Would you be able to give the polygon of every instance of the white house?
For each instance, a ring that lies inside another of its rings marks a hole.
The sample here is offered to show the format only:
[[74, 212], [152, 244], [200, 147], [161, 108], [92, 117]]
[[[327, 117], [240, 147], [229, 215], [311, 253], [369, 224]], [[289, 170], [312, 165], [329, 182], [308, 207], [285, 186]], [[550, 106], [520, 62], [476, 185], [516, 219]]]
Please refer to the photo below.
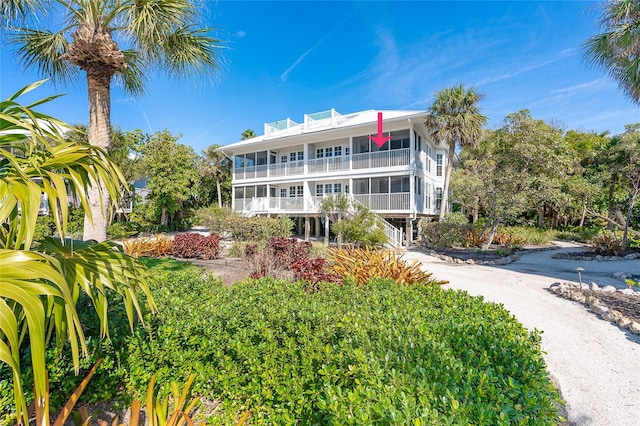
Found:
[[[424, 123], [427, 113], [423, 111], [393, 110], [378, 111], [372, 110], [343, 115], [333, 110], [305, 115], [301, 124], [288, 119], [264, 124], [264, 135], [223, 146], [221, 150], [233, 159], [233, 209], [246, 215], [287, 215], [296, 221], [298, 234], [319, 236], [324, 234], [324, 219], [319, 216], [319, 205], [322, 198], [337, 193], [343, 193], [367, 206], [385, 220], [385, 230], [396, 244], [402, 243], [403, 231], [408, 239], [412, 238], [415, 219], [437, 215], [439, 211], [448, 150], [447, 145], [436, 145], [428, 138]], [[382, 113], [383, 136], [391, 136], [390, 140], [380, 147], [370, 137], [378, 135], [378, 113]]]

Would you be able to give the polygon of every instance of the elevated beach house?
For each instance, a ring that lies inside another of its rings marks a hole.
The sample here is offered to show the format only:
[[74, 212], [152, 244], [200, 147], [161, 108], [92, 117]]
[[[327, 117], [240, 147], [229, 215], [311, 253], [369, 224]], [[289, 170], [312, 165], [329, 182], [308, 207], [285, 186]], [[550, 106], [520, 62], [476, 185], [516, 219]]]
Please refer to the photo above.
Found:
[[[233, 160], [233, 209], [247, 216], [262, 215], [291, 217], [297, 225], [297, 234], [307, 236], [324, 236], [326, 220], [319, 213], [321, 198], [341, 193], [367, 206], [385, 220], [379, 220], [393, 244], [399, 245], [412, 239], [417, 218], [437, 215], [439, 211], [448, 149], [447, 145], [435, 145], [426, 136], [425, 111], [391, 110], [378, 111], [372, 110], [343, 115], [333, 110], [305, 115], [301, 123], [287, 119], [265, 124], [262, 135], [219, 148]], [[382, 113], [383, 134], [392, 138], [380, 146], [370, 138], [378, 134], [378, 113]]]

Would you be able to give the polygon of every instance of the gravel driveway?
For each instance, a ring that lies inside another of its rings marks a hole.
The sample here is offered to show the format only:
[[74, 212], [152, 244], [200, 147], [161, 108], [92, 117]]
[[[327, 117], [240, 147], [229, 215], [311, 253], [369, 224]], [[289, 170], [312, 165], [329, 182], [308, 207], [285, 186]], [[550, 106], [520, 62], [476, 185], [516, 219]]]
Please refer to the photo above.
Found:
[[612, 284], [622, 287], [626, 285], [613, 279], [614, 272], [640, 273], [640, 260], [603, 262], [559, 260], [551, 257], [559, 250], [581, 250], [577, 248], [565, 248], [528, 253], [509, 265], [481, 265], [451, 264], [426, 254], [417, 249], [410, 249], [404, 256], [405, 260], [417, 259], [423, 263], [423, 269], [432, 272], [435, 278], [449, 280], [447, 288], [464, 290], [474, 295], [482, 295], [485, 300], [503, 304], [526, 328], [542, 330], [542, 346], [549, 371], [558, 381], [567, 406], [569, 424], [577, 425], [618, 426], [640, 426], [640, 338], [601, 319], [582, 306], [553, 295], [546, 290], [550, 284], [559, 281], [577, 281], [576, 266], [584, 268], [583, 281]]

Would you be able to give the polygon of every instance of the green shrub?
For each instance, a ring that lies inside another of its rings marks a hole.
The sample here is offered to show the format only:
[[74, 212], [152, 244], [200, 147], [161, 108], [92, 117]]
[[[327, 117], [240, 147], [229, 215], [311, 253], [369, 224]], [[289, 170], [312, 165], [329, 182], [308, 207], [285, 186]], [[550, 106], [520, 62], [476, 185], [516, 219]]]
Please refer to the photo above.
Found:
[[470, 222], [469, 221], [465, 214], [461, 212], [446, 212], [444, 218], [444, 223], [459, 225], [466, 225]]
[[208, 420], [210, 424], [229, 424], [248, 408], [252, 410], [251, 424], [495, 424], [526, 423], [540, 425], [554, 425], [559, 418], [554, 404], [558, 396], [549, 380], [540, 351], [538, 333], [529, 333], [501, 306], [484, 302], [463, 292], [444, 291], [434, 286], [398, 286], [389, 281], [375, 281], [364, 287], [327, 285], [320, 291], [309, 293], [304, 284], [262, 279], [224, 287], [218, 280], [202, 279], [199, 273], [169, 274], [154, 290], [155, 301], [162, 309], [150, 320], [150, 332], [140, 328], [130, 340], [127, 359], [127, 388], [142, 393], [153, 371], [164, 381], [181, 379], [192, 373], [197, 375], [194, 391], [205, 398], [222, 401], [220, 414]]
[[291, 219], [285, 216], [281, 216], [277, 218], [273, 218], [261, 216], [251, 217], [246, 217], [238, 216], [234, 218], [229, 231], [235, 240], [246, 241], [265, 241], [271, 237], [290, 237], [294, 225]]
[[[555, 404], [560, 398], [550, 382], [541, 353], [538, 332], [528, 332], [502, 307], [461, 292], [426, 285], [398, 286], [391, 281], [376, 280], [363, 287], [327, 284], [319, 291], [309, 292], [304, 284], [264, 279], [239, 283], [230, 288], [190, 265], [169, 259], [147, 259], [157, 283], [152, 290], [159, 312], [146, 318], [147, 327], [139, 327], [130, 335], [125, 313], [119, 304], [110, 308], [111, 343], [89, 347], [93, 357], [107, 356], [106, 368], [101, 367], [82, 397], [82, 401], [106, 400], [123, 403], [132, 396], [143, 397], [152, 374], [158, 373], [158, 383], [184, 382], [190, 374], [196, 374], [193, 394], [223, 402], [218, 413], [207, 420], [210, 425], [229, 425], [248, 409], [252, 410], [251, 425], [276, 424], [517, 424], [556, 425], [559, 417]], [[65, 395], [73, 377], [70, 359], [60, 358], [53, 374], [52, 388]], [[81, 322], [88, 325], [87, 334], [93, 334], [97, 322], [82, 317]]]
[[241, 216], [229, 208], [223, 208], [216, 206], [212, 206], [199, 209], [195, 212], [196, 223], [207, 228], [211, 232], [215, 233], [219, 235], [224, 235], [231, 232], [231, 229]]
[[139, 224], [135, 222], [114, 222], [109, 225], [107, 229], [107, 233], [110, 239], [121, 239], [129, 237], [136, 235], [139, 231]]
[[597, 234], [601, 232], [601, 228], [595, 227], [586, 227], [567, 226], [563, 227], [556, 228], [555, 238], [560, 240], [571, 241], [576, 241], [586, 243], [590, 242]]
[[601, 233], [594, 237], [591, 241], [591, 245], [594, 250], [596, 254], [619, 256], [623, 254], [622, 239], [621, 232], [606, 231]]
[[516, 227], [506, 227], [501, 229], [502, 233], [510, 235], [514, 237], [518, 245], [526, 244], [527, 245], [544, 245], [549, 243], [555, 236], [555, 232], [553, 231], [530, 226], [518, 226]]
[[468, 239], [468, 235], [472, 228], [468, 225], [461, 225], [453, 223], [435, 222], [420, 222], [420, 233], [422, 241], [422, 244], [428, 247], [439, 248], [462, 247], [466, 246]]

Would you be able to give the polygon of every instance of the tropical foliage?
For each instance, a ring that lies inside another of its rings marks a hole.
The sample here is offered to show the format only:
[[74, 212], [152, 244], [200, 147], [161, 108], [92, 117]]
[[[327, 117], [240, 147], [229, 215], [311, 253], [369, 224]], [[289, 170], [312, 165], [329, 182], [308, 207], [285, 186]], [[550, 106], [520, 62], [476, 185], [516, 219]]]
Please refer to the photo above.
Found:
[[448, 203], [448, 195], [453, 164], [457, 146], [473, 146], [482, 134], [482, 128], [488, 118], [481, 114], [478, 104], [482, 99], [483, 95], [470, 88], [466, 90], [461, 84], [440, 91], [436, 93], [434, 102], [428, 109], [429, 114], [424, 122], [429, 134], [436, 144], [448, 145], [448, 154], [444, 179], [441, 206], [439, 217], [442, 222], [446, 211]]
[[[87, 353], [86, 339], [76, 309], [79, 296], [85, 293], [98, 315], [102, 337], [109, 334], [107, 313], [109, 309], [109, 292], [122, 297], [131, 328], [136, 314], [141, 317], [138, 295], [144, 293], [153, 308], [153, 303], [147, 282], [146, 269], [112, 243], [78, 242], [66, 238], [69, 203], [72, 197], [78, 199], [91, 218], [87, 195], [91, 182], [100, 182], [106, 192], [115, 200], [119, 198], [123, 175], [100, 148], [86, 144], [65, 141], [61, 132], [71, 126], [38, 112], [34, 108], [53, 99], [46, 98], [26, 106], [19, 105], [17, 98], [42, 84], [38, 82], [23, 89], [0, 104], [0, 197], [3, 201], [0, 211], [0, 262], [3, 266], [0, 281], [0, 360], [12, 370], [16, 414], [24, 423], [28, 423], [25, 394], [22, 384], [22, 359], [30, 360], [34, 383], [34, 401], [37, 425], [49, 423], [45, 347], [50, 340], [60, 349], [67, 343], [71, 352], [74, 369], [78, 372], [80, 355]], [[46, 195], [58, 236], [41, 240], [36, 249], [31, 249], [38, 218], [38, 211], [43, 195]]]
[[[105, 150], [110, 144], [110, 93], [112, 80], [116, 80], [128, 94], [139, 95], [143, 93], [146, 80], [157, 67], [173, 76], [205, 75], [218, 68], [220, 42], [209, 35], [210, 29], [198, 26], [198, 2], [187, 0], [166, 0], [159, 2], [118, 1], [104, 0], [81, 0], [45, 2], [8, 0], [2, 3], [2, 8], [10, 22], [14, 23], [8, 40], [17, 47], [16, 53], [24, 66], [36, 68], [43, 76], [59, 81], [76, 81], [82, 71], [86, 75], [89, 99], [88, 142]], [[96, 223], [86, 220], [85, 225], [85, 239], [105, 240], [107, 223], [101, 219], [106, 216], [101, 200], [107, 200], [109, 192], [96, 193], [101, 187], [93, 184], [90, 188], [91, 211]], [[59, 29], [51, 31], [46, 27]]]
[[603, 69], [618, 82], [619, 86], [634, 103], [640, 104], [640, 63], [638, 59], [638, 52], [640, 48], [640, 39], [639, 35], [640, 23], [640, 3], [635, 0], [609, 0], [602, 4], [602, 14], [600, 20], [602, 32], [588, 39], [584, 46], [585, 57], [590, 63]]
[[187, 374], [196, 373], [192, 389], [204, 399], [215, 399], [222, 402], [216, 414], [207, 419], [208, 424], [228, 424], [248, 409], [252, 411], [251, 424], [518, 424], [556, 425], [559, 419], [554, 402], [558, 396], [550, 382], [540, 350], [537, 332], [528, 333], [502, 306], [486, 303], [463, 292], [444, 291], [433, 285], [400, 286], [389, 280], [375, 280], [365, 286], [324, 284], [319, 291], [309, 291], [308, 284], [261, 279], [228, 287], [196, 270], [166, 274], [153, 291], [161, 309], [150, 321], [148, 329], [139, 329], [127, 343], [129, 356], [125, 358], [128, 387], [144, 389], [151, 371], [158, 371], [158, 380], [182, 380]]

